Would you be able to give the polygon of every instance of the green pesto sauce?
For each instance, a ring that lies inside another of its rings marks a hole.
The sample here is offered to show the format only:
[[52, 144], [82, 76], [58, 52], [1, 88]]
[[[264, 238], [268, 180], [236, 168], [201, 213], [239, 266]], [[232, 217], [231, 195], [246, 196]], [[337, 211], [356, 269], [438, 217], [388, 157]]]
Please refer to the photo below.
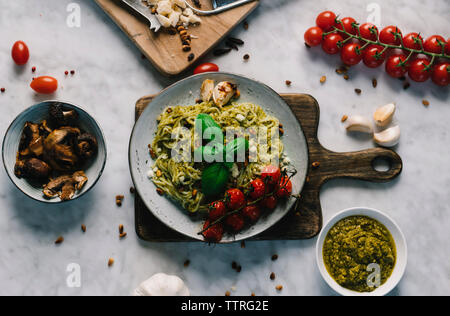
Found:
[[368, 264], [376, 263], [380, 266], [381, 272], [381, 285], [384, 284], [391, 275], [396, 262], [396, 250], [395, 243], [390, 233], [385, 226], [376, 220], [365, 216], [352, 216], [343, 219], [334, 225], [326, 236], [323, 249], [323, 256], [325, 265], [329, 273], [336, 282], [343, 287], [358, 292], [371, 292], [377, 288], [367, 286], [367, 278], [374, 272], [373, 270], [367, 271]]

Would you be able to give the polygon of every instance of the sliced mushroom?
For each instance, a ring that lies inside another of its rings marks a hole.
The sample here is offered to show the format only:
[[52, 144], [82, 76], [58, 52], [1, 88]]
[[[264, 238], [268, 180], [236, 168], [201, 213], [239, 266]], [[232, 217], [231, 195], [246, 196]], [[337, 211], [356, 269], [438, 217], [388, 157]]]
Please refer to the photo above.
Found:
[[76, 188], [78, 191], [82, 190], [82, 189], [88, 180], [87, 176], [86, 175], [83, 171], [78, 171], [73, 174], [73, 178], [76, 184]]
[[229, 82], [220, 82], [214, 89], [213, 94], [213, 98], [214, 102], [217, 107], [221, 108], [227, 104], [236, 93], [238, 87], [234, 84]]
[[83, 171], [79, 171], [71, 175], [64, 175], [57, 178], [51, 181], [46, 185], [44, 187], [43, 194], [48, 198], [53, 198], [59, 196], [63, 202], [72, 199], [75, 194], [77, 190], [81, 190], [84, 186], [88, 179]]
[[22, 170], [22, 176], [26, 178], [37, 180], [44, 180], [48, 179], [52, 170], [50, 166], [45, 162], [36, 158], [32, 158], [24, 162]]
[[98, 144], [96, 139], [93, 135], [86, 133], [84, 133], [77, 138], [77, 142], [75, 147], [76, 151], [76, 152], [79, 156], [81, 158], [85, 160], [89, 159], [93, 157], [97, 154], [98, 148]]
[[212, 99], [214, 88], [214, 81], [209, 79], [206, 79], [203, 83], [201, 89], [201, 98], [203, 102], [208, 102]]
[[26, 122], [22, 133], [21, 138], [19, 145], [19, 152], [21, 157], [25, 157], [34, 154], [38, 156], [42, 155], [43, 150], [42, 143], [42, 138], [39, 131], [39, 125], [31, 122]]
[[80, 131], [78, 128], [68, 127], [63, 127], [53, 131], [44, 141], [44, 148], [45, 150], [44, 155], [46, 159], [54, 170], [60, 171], [64, 171], [73, 170], [77, 165], [79, 161], [78, 157], [75, 153], [71, 145], [74, 141], [80, 135]]

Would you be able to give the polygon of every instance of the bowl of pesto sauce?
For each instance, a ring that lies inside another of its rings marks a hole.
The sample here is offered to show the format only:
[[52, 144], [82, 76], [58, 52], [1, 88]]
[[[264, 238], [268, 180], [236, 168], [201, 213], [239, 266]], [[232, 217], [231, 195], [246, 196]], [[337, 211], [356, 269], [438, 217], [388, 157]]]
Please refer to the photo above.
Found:
[[318, 239], [316, 250], [317, 263], [322, 276], [331, 288], [339, 294], [347, 296], [382, 296], [387, 294], [395, 288], [400, 281], [405, 271], [407, 259], [407, 245], [403, 234], [397, 224], [389, 217], [378, 210], [362, 207], [343, 210], [330, 219], [321, 232]]

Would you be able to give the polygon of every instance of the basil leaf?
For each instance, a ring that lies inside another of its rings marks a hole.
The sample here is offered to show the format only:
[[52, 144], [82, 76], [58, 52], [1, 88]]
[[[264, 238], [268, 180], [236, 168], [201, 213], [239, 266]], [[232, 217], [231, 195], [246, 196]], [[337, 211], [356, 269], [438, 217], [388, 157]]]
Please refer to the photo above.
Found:
[[247, 139], [243, 138], [236, 138], [226, 146], [226, 162], [234, 162], [234, 158], [236, 154], [240, 155], [239, 157], [246, 159], [245, 158], [245, 154], [246, 152], [249, 148], [249, 143]]
[[[218, 162], [223, 162], [225, 159], [225, 147], [223, 144], [219, 143], [213, 143], [215, 144], [200, 147], [195, 150], [194, 152], [194, 156], [195, 162], [205, 162], [209, 163]], [[201, 159], [200, 161], [197, 159]]]
[[202, 192], [207, 196], [214, 196], [218, 195], [224, 191], [230, 175], [229, 169], [225, 167], [223, 163], [215, 163], [206, 168], [203, 172], [202, 177]]
[[[221, 128], [210, 115], [202, 113], [197, 116], [196, 123], [196, 130], [199, 134], [201, 130], [201, 134], [203, 138], [203, 139], [208, 140], [220, 142], [224, 143], [223, 142], [223, 133]], [[216, 139], [216, 135], [220, 135], [220, 137]], [[208, 134], [211, 136], [206, 136], [204, 135]], [[197, 124], [202, 124], [198, 127]]]

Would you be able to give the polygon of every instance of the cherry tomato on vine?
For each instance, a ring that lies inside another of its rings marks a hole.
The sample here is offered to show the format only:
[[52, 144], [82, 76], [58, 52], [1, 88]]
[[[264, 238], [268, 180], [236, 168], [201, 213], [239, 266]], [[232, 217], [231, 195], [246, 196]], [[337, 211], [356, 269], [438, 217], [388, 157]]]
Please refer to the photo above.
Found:
[[441, 54], [443, 51], [443, 46], [445, 46], [446, 42], [444, 38], [442, 36], [438, 35], [433, 35], [426, 39], [423, 46], [424, 46], [424, 50], [431, 53]]
[[447, 40], [445, 48], [445, 51], [447, 55], [450, 55], [450, 38], [448, 39]]
[[245, 197], [241, 190], [237, 189], [231, 189], [226, 192], [225, 197], [226, 205], [230, 211], [238, 210], [246, 204]]
[[331, 11], [325, 11], [321, 13], [317, 17], [316, 21], [316, 25], [320, 28], [325, 32], [328, 32], [334, 29], [332, 28], [335, 26], [336, 14]]
[[305, 32], [304, 39], [307, 45], [308, 45], [311, 47], [317, 46], [321, 44], [323, 32], [321, 28], [317, 27], [311, 27]]
[[222, 217], [226, 214], [226, 209], [225, 204], [221, 201], [218, 201], [211, 203], [208, 208], [209, 210], [209, 218], [211, 221], [215, 221]]
[[28, 62], [30, 55], [28, 47], [23, 41], [18, 41], [13, 45], [11, 54], [14, 61], [18, 66], [24, 65]]
[[233, 232], [237, 232], [241, 231], [245, 224], [244, 218], [239, 214], [233, 214], [229, 216], [228, 216], [225, 221], [227, 225]]
[[417, 50], [421, 50], [422, 48], [421, 44], [420, 46], [420, 41], [423, 45], [423, 39], [418, 33], [412, 32], [403, 37], [403, 43], [406, 48]]
[[260, 206], [268, 210], [273, 210], [276, 208], [278, 201], [276, 197], [274, 196], [269, 196], [260, 203]]
[[380, 42], [391, 45], [399, 45], [401, 44], [402, 32], [395, 26], [390, 26], [386, 27], [380, 32], [379, 37]]
[[341, 53], [341, 59], [343, 63], [349, 66], [357, 65], [362, 59], [362, 54], [361, 47], [359, 44], [355, 43], [348, 43], [342, 48]]
[[[222, 239], [223, 235], [223, 225], [219, 223], [211, 227], [204, 232], [203, 231], [203, 235], [206, 241], [217, 243]], [[206, 229], [211, 223], [208, 219], [204, 225], [203, 229]]]
[[408, 58], [403, 54], [396, 54], [398, 55], [393, 55], [391, 56], [387, 59], [385, 68], [387, 73], [392, 77], [397, 78], [399, 78], [405, 75], [408, 69], [407, 65], [402, 65], [402, 63]]
[[219, 71], [219, 67], [216, 64], [212, 63], [204, 63], [195, 68], [194, 73], [195, 74], [197, 74], [209, 72], [217, 72]]
[[361, 36], [365, 39], [371, 40], [372, 41], [377, 41], [378, 29], [374, 24], [370, 23], [363, 23], [359, 28]]
[[288, 176], [284, 176], [280, 182], [279, 188], [278, 189], [276, 193], [276, 197], [280, 199], [285, 198], [289, 198], [292, 194], [292, 183]]
[[434, 67], [432, 74], [432, 81], [436, 84], [440, 86], [446, 86], [449, 84], [450, 80], [450, 63], [446, 62], [438, 64]]
[[255, 222], [259, 219], [261, 215], [261, 211], [259, 207], [255, 205], [251, 205], [244, 208], [242, 212], [245, 218], [254, 223]]
[[367, 67], [372, 68], [376, 68], [380, 66], [384, 63], [386, 57], [386, 53], [384, 51], [383, 53], [384, 47], [377, 45], [370, 45], [364, 50], [363, 55], [363, 62]]
[[259, 178], [251, 182], [250, 187], [250, 197], [255, 200], [256, 200], [263, 197], [265, 195], [266, 191], [266, 186], [263, 180]]
[[58, 83], [57, 79], [54, 78], [49, 76], [41, 76], [43, 77], [34, 78], [30, 85], [30, 87], [38, 93], [43, 94], [50, 94], [55, 92], [58, 88]]
[[328, 54], [332, 54], [330, 55], [337, 54], [340, 50], [340, 46], [339, 48], [338, 43], [342, 43], [343, 39], [344, 38], [340, 35], [331, 33], [333, 34], [328, 34], [324, 39], [322, 43], [322, 49]]
[[427, 66], [429, 66], [430, 62], [428, 59], [423, 58], [419, 58], [412, 61], [409, 66], [408, 74], [411, 79], [412, 80], [418, 82], [423, 82], [427, 81], [430, 77], [431, 75], [431, 71], [427, 69]]
[[[342, 24], [338, 22], [336, 23], [336, 27], [341, 30], [343, 30], [342, 25], [343, 23], [344, 29], [345, 31], [353, 35], [356, 35], [357, 33], [358, 28], [353, 26], [354, 23], [356, 23], [356, 20], [350, 17], [346, 17], [342, 19]], [[342, 34], [343, 36], [343, 37], [347, 38], [348, 37], [346, 34]]]
[[261, 174], [261, 178], [263, 182], [268, 184], [269, 185], [276, 185], [278, 184], [281, 177], [281, 172], [279, 168], [276, 166], [270, 165], [265, 167], [264, 167]]

